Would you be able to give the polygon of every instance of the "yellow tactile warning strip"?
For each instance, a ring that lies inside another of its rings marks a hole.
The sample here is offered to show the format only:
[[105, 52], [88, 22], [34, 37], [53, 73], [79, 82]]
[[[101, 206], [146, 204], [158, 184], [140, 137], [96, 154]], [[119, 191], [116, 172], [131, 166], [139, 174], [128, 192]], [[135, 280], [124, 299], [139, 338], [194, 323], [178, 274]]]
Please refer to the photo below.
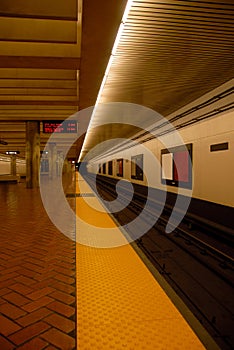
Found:
[[[94, 248], [77, 243], [77, 288], [78, 312], [77, 316], [78, 350], [130, 349], [135, 350], [176, 349], [197, 350], [205, 348], [168, 297], [150, 272], [130, 245], [113, 248]], [[92, 220], [102, 221], [104, 225], [110, 218], [108, 214], [99, 216], [98, 212], [91, 210], [91, 214], [85, 204], [86, 218], [92, 216]], [[77, 216], [82, 210], [83, 200], [78, 196], [77, 201]], [[79, 238], [79, 225], [76, 232]], [[86, 191], [93, 192], [87, 186]], [[118, 235], [122, 235], [121, 230]]]

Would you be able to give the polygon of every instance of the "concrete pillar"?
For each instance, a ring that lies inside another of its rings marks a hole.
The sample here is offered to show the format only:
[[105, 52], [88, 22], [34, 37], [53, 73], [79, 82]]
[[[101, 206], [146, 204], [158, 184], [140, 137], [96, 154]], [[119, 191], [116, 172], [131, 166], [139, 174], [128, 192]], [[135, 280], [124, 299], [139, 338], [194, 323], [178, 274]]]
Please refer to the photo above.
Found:
[[57, 171], [57, 150], [56, 143], [50, 143], [49, 146], [49, 177], [50, 179], [54, 179], [56, 177]]
[[60, 174], [62, 174], [62, 170], [64, 159], [63, 153], [62, 151], [58, 151], [57, 154], [57, 175]]
[[26, 124], [26, 187], [29, 188], [34, 188], [39, 187], [39, 180], [40, 158], [40, 122], [34, 121], [27, 121]]
[[11, 175], [16, 176], [16, 155], [12, 155], [11, 158]]

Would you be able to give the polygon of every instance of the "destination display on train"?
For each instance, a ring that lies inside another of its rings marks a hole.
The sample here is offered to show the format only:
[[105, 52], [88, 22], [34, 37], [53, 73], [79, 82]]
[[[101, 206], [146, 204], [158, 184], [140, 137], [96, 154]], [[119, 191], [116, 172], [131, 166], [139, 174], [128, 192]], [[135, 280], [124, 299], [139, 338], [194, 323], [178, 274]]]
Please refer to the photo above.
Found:
[[43, 133], [77, 133], [77, 121], [73, 120], [67, 120], [63, 121], [43, 121]]

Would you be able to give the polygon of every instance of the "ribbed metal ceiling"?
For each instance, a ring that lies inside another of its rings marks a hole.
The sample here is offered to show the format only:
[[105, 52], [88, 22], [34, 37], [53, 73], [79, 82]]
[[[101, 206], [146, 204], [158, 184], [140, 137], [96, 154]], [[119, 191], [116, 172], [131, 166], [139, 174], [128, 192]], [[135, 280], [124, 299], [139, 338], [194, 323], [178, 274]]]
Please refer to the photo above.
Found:
[[[138, 104], [148, 107], [159, 113], [170, 120], [173, 113], [216, 88], [229, 81], [234, 77], [234, 28], [233, 24], [234, 16], [234, 1], [191, 1], [175, 0], [171, 1], [165, 0], [158, 1], [152, 0], [133, 0], [127, 17], [123, 24], [123, 30], [117, 46], [112, 53], [112, 63], [106, 75], [106, 80], [100, 93], [99, 103], [118, 102], [126, 102]], [[89, 130], [82, 151], [82, 158], [93, 147], [98, 143], [105, 141], [106, 135], [114, 137], [121, 137], [121, 128], [117, 128], [113, 133], [113, 125], [109, 127], [106, 125], [96, 131]], [[228, 97], [225, 101], [229, 109], [233, 107], [233, 89], [228, 84]], [[92, 124], [97, 126], [100, 116], [97, 112], [92, 119]], [[179, 118], [176, 117], [176, 126], [180, 123]], [[184, 123], [184, 115], [180, 115]], [[185, 122], [190, 120], [188, 115]], [[107, 122], [110, 115], [106, 115]], [[232, 107], [229, 106], [232, 98]], [[207, 112], [202, 110], [201, 114]], [[129, 127], [129, 136], [131, 131]], [[199, 117], [199, 113], [195, 116]]]
[[141, 1], [134, 0], [128, 16], [102, 96], [101, 102], [115, 101], [139, 103], [154, 109], [165, 116], [169, 114], [232, 78], [234, 71], [233, 63], [234, 55], [234, 5], [232, 1], [227, 2], [211, 1]]

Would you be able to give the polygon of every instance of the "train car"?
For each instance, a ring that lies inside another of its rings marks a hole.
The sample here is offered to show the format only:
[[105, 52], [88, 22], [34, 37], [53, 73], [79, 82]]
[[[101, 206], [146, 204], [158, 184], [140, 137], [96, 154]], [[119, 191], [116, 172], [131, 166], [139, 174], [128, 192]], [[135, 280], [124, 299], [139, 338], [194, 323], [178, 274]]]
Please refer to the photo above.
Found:
[[[146, 186], [154, 186], [161, 190], [166, 190], [173, 193], [177, 193], [180, 180], [180, 193], [190, 196], [192, 191], [192, 197], [232, 207], [234, 206], [234, 191], [232, 183], [232, 176], [234, 169], [233, 157], [234, 143], [234, 129], [231, 128], [234, 118], [234, 113], [230, 112], [224, 116], [223, 115], [183, 129], [180, 133], [183, 143], [173, 143], [173, 134], [165, 136], [170, 140], [170, 143], [163, 138], [150, 140], [140, 144], [133, 143], [125, 149], [97, 160], [90, 161], [87, 167], [88, 171], [92, 173], [98, 173], [110, 177], [114, 177], [119, 179], [123, 179]], [[175, 159], [178, 159], [177, 163], [182, 169], [176, 171], [175, 166]], [[178, 172], [182, 174], [178, 180]], [[165, 144], [169, 145], [166, 149]]]
[[172, 126], [160, 129], [155, 135], [151, 132], [155, 127], [149, 128], [149, 132], [141, 132], [94, 157], [87, 164], [87, 169], [90, 174], [96, 174], [100, 177], [128, 181], [138, 186], [142, 192], [146, 193], [148, 188], [155, 190], [154, 196], [164, 195], [171, 204], [175, 202], [177, 197], [181, 196], [188, 205], [187, 214], [211, 224], [218, 225], [225, 230], [234, 232], [233, 222], [234, 198], [234, 187], [232, 181], [234, 169], [234, 113], [231, 100], [231, 89], [227, 85], [226, 90], [222, 88], [212, 92], [173, 113], [169, 119], [175, 121]]

